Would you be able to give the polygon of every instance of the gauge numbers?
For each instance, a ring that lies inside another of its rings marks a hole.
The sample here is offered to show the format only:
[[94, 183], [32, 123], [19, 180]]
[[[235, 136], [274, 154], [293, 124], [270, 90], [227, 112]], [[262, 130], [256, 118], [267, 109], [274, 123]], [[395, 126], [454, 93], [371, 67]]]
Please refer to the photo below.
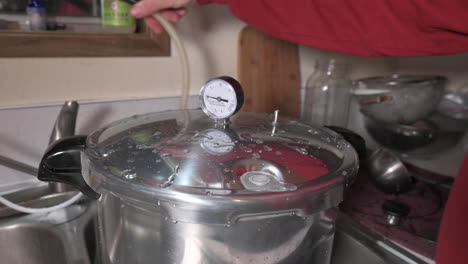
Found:
[[237, 81], [229, 77], [223, 77], [209, 80], [202, 88], [200, 92], [200, 101], [203, 111], [210, 117], [214, 119], [226, 119], [228, 118], [237, 112], [242, 104], [243, 94]]

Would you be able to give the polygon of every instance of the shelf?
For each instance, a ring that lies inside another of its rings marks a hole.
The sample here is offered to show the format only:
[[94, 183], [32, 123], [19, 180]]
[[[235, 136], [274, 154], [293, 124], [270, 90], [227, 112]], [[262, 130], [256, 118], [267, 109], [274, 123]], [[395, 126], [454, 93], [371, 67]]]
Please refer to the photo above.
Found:
[[122, 57], [145, 56], [170, 56], [170, 40], [168, 34], [155, 34], [143, 24], [141, 32], [132, 34], [102, 33], [82, 33], [60, 32], [0, 32], [0, 57], [86, 57]]

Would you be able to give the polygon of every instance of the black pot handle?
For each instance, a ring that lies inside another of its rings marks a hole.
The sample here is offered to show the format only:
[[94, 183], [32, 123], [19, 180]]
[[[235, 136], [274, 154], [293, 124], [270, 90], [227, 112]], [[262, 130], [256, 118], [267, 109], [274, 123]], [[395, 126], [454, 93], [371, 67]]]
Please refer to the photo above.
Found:
[[347, 141], [351, 144], [356, 151], [360, 160], [364, 160], [366, 159], [367, 151], [365, 140], [359, 135], [348, 129], [340, 127], [334, 126], [325, 126], [329, 129], [330, 129], [339, 134]]
[[71, 185], [75, 187], [85, 195], [93, 199], [99, 199], [100, 194], [94, 191], [84, 180], [81, 173], [81, 152], [86, 148], [86, 136], [72, 136], [60, 140], [51, 145], [46, 152], [41, 161], [39, 166], [38, 179], [42, 181], [53, 182], [59, 182]]

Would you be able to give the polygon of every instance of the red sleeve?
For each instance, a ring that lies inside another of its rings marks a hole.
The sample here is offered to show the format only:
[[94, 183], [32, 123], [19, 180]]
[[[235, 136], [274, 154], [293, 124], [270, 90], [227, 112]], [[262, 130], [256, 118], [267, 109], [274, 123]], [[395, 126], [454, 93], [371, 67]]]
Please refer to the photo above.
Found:
[[297, 0], [293, 1], [277, 0], [198, 0], [199, 4], [212, 3], [222, 3], [227, 4], [234, 15], [256, 28], [278, 38], [321, 49], [362, 56], [419, 56], [452, 54], [468, 51], [468, 0], [403, 0], [399, 1], [381, 0]]
[[466, 264], [468, 259], [468, 190], [468, 155], [466, 155], [464, 162], [455, 180], [446, 205], [440, 229], [439, 234], [436, 258], [436, 263], [441, 264]]

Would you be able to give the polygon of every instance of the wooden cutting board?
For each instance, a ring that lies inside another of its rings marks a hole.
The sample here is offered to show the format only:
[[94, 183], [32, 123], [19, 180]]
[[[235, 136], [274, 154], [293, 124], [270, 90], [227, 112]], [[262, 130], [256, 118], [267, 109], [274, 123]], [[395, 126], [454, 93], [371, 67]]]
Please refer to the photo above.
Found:
[[300, 113], [300, 77], [299, 68], [298, 45], [275, 38], [259, 31], [247, 25], [240, 33], [239, 37], [238, 52], [238, 78], [244, 89], [245, 97], [245, 101], [242, 111], [268, 112], [272, 112], [277, 109], [280, 111], [280, 116], [283, 115], [298, 118]]

